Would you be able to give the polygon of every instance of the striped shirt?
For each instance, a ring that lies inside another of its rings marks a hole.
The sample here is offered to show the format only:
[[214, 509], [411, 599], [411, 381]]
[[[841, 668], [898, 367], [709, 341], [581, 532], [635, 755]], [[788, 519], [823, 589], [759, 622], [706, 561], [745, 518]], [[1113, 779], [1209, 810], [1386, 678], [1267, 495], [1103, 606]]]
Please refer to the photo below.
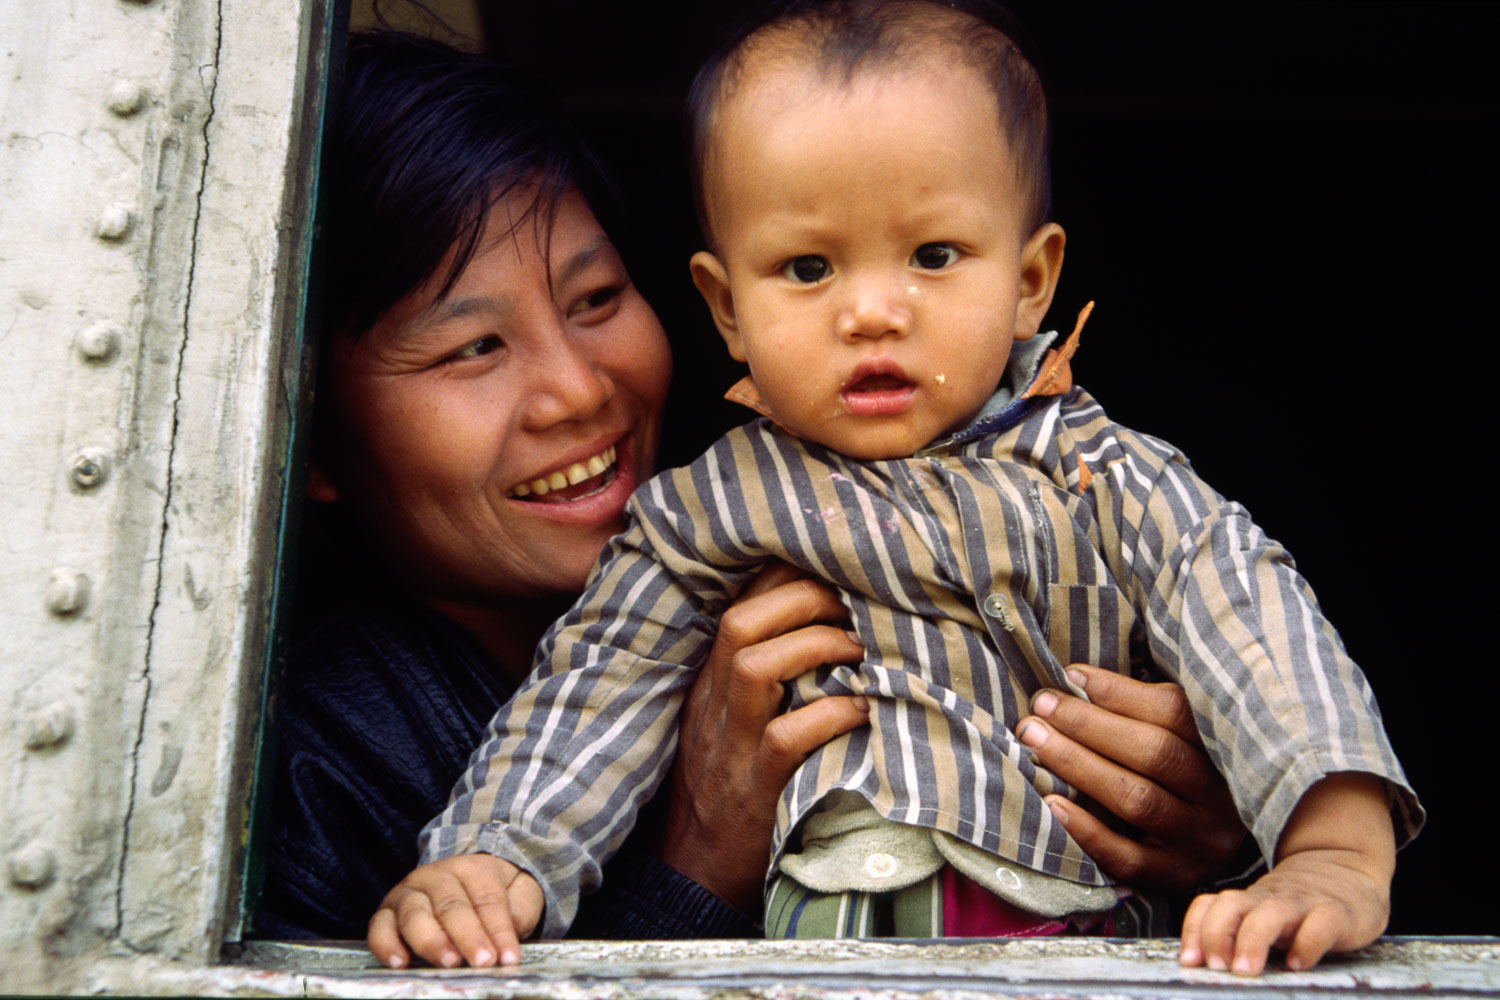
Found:
[[1228, 780], [1240, 813], [1268, 858], [1299, 797], [1318, 779], [1336, 770], [1374, 773], [1391, 783], [1399, 840], [1413, 836], [1422, 817], [1381, 725], [1372, 692], [1284, 550], [1198, 478], [1172, 446], [1113, 424], [1088, 393], [1067, 387], [1060, 395], [1004, 397], [964, 429], [905, 460], [851, 460], [759, 420], [730, 432], [691, 465], [661, 474], [636, 491], [628, 530], [612, 541], [580, 602], [543, 638], [534, 674], [492, 723], [446, 809], [422, 834], [422, 861], [480, 850], [508, 859], [536, 876], [546, 896], [543, 936], [559, 936], [664, 776], [675, 752], [679, 708], [713, 642], [721, 613], [769, 559], [782, 559], [835, 586], [867, 651], [862, 664], [820, 668], [793, 685], [793, 707], [827, 695], [862, 694], [871, 702], [871, 724], [833, 740], [808, 758], [780, 797], [771, 863], [773, 872], [795, 826], [834, 788], [856, 790], [889, 820], [939, 830], [1021, 865], [1091, 886], [1110, 882], [1046, 809], [1041, 796], [1073, 791], [1035, 762], [1011, 732], [1039, 687], [1074, 690], [1063, 669], [1075, 661], [1181, 683], [1210, 756]]

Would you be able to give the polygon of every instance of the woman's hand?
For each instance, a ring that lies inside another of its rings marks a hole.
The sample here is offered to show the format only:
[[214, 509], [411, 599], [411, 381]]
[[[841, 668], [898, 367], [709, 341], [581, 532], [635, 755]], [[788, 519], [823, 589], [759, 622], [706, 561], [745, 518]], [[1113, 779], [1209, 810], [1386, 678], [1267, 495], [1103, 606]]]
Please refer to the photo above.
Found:
[[1146, 683], [1088, 665], [1069, 666], [1070, 677], [1088, 692], [1089, 702], [1062, 691], [1045, 690], [1033, 695], [1030, 714], [1015, 727], [1021, 742], [1034, 750], [1038, 762], [1108, 811], [1141, 831], [1140, 840], [1112, 830], [1078, 803], [1056, 795], [1045, 800], [1073, 838], [1108, 874], [1129, 885], [1178, 892], [1233, 873], [1228, 870], [1246, 834], [1223, 779], [1206, 757], [1182, 688], [1172, 683]]
[[660, 849], [662, 860], [742, 911], [757, 914], [778, 796], [804, 758], [831, 739], [869, 721], [863, 698], [829, 697], [780, 715], [784, 684], [819, 665], [860, 661], [865, 649], [840, 624], [848, 614], [830, 588], [807, 578], [790, 566], [778, 563], [769, 565], [722, 617], [715, 645], [684, 706]]

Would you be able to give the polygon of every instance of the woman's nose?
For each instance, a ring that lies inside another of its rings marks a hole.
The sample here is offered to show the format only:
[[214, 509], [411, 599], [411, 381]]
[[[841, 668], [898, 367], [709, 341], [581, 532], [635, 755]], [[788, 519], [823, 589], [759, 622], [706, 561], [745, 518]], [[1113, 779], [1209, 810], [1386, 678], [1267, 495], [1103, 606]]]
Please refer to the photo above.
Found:
[[910, 293], [899, 276], [871, 275], [847, 281], [847, 300], [843, 303], [837, 322], [837, 332], [842, 339], [850, 340], [862, 338], [877, 339], [888, 336], [904, 337], [910, 332], [912, 321]]
[[566, 333], [560, 333], [546, 349], [531, 360], [534, 368], [530, 382], [530, 393], [525, 405], [525, 420], [527, 428], [534, 431], [543, 430], [560, 423], [591, 419], [612, 397], [616, 387], [603, 361]]

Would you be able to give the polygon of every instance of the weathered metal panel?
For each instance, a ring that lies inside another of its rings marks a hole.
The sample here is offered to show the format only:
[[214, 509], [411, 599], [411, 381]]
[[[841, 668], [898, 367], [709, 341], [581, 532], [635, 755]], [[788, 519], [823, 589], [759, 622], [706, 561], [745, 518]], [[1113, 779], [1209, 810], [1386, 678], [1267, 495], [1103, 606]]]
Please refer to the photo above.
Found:
[[370, 962], [363, 950], [257, 945], [243, 956], [250, 965], [209, 970], [159, 970], [154, 979], [117, 978], [115, 970], [97, 970], [90, 981], [96, 989], [127, 990], [153, 985], [183, 992], [247, 996], [494, 997], [512, 1000], [967, 1000], [980, 997], [1119, 998], [1124, 997], [1274, 1000], [1296, 997], [1500, 997], [1500, 938], [1481, 941], [1384, 940], [1354, 955], [1335, 957], [1314, 970], [1297, 973], [1275, 970], [1256, 980], [1177, 967], [1175, 942], [1127, 942], [1081, 939], [1026, 939], [962, 943], [923, 943], [796, 941], [760, 942], [547, 943], [523, 946], [523, 965], [503, 975], [491, 970], [435, 970], [394, 972], [361, 968]]
[[296, 173], [309, 6], [301, 0], [115, 0], [92, 3], [10, 0], [0, 11], [0, 331], [0, 535], [6, 551], [0, 567], [0, 845], [0, 989], [67, 989], [99, 955], [141, 952], [202, 962], [217, 954], [243, 818], [246, 761], [279, 509], [286, 395], [281, 379], [299, 267], [288, 268], [305, 227], [291, 224], [307, 191]]

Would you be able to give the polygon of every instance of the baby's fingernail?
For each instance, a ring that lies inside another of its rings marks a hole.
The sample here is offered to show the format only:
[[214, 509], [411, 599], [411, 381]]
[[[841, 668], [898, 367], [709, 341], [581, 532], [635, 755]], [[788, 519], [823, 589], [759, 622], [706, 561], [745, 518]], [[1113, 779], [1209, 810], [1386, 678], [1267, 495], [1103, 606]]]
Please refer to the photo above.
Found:
[[1070, 681], [1079, 688], [1086, 688], [1087, 681], [1087, 677], [1082, 671], [1072, 668], [1065, 670], [1065, 674]]
[[854, 696], [853, 703], [859, 710], [867, 712], [869, 711], [869, 703], [867, 698], [861, 695], [857, 696]]
[[852, 630], [847, 630], [846, 634], [851, 640], [857, 644], [863, 645], [862, 641], [858, 633]]
[[494, 953], [487, 949], [482, 949], [475, 954], [473, 965], [478, 966], [486, 966], [491, 964], [494, 960]]
[[1018, 737], [1024, 745], [1034, 748], [1042, 746], [1048, 738], [1048, 730], [1038, 722], [1026, 722], [1018, 733]]
[[440, 958], [440, 964], [446, 968], [452, 968], [457, 966], [462, 960], [460, 955], [455, 952], [450, 951], [444, 953]]
[[1228, 966], [1222, 957], [1214, 955], [1208, 958], [1207, 963], [1208, 967], [1215, 971], [1227, 971]]
[[513, 949], [506, 949], [501, 952], [500, 963], [503, 965], [516, 965], [519, 961], [519, 955], [517, 951]]
[[1055, 802], [1048, 801], [1047, 805], [1053, 816], [1062, 827], [1067, 827], [1069, 817], [1065, 809]]
[[1050, 715], [1055, 709], [1058, 703], [1057, 695], [1050, 691], [1043, 691], [1033, 698], [1032, 710], [1035, 714], [1045, 717]]

